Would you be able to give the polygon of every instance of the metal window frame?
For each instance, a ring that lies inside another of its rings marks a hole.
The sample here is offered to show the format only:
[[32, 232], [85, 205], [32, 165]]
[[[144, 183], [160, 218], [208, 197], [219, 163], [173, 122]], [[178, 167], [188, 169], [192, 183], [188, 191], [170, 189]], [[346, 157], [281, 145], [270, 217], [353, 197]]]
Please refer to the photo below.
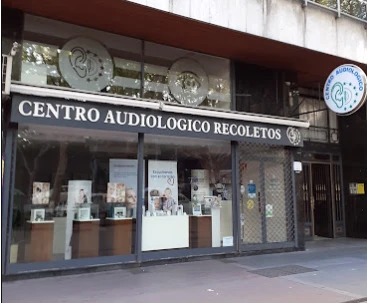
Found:
[[13, 204], [14, 180], [15, 175], [14, 170], [15, 165], [16, 161], [16, 149], [14, 152], [14, 145], [16, 144], [17, 132], [17, 128], [9, 128], [7, 133], [6, 142], [6, 146], [4, 160], [4, 181], [2, 189], [2, 201], [1, 205], [2, 217], [2, 257], [2, 274], [6, 274], [10, 263], [10, 259], [9, 258], [10, 254], [11, 234], [10, 236], [11, 231], [9, 228], [12, 224], [12, 219], [11, 212]]

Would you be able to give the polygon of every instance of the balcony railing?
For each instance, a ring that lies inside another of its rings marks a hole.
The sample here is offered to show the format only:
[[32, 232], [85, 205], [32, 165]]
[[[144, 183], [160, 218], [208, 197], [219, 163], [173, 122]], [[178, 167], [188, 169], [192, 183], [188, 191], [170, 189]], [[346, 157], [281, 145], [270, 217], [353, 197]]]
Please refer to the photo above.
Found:
[[11, 74], [12, 72], [12, 63], [13, 57], [10, 55], [2, 55], [2, 78], [1, 76], [2, 94], [5, 95], [9, 95], [10, 93]]
[[304, 6], [310, 3], [310, 4], [317, 5], [332, 11], [336, 12], [337, 16], [339, 17], [342, 15], [348, 16], [362, 21], [367, 21], [367, 0], [302, 0]]

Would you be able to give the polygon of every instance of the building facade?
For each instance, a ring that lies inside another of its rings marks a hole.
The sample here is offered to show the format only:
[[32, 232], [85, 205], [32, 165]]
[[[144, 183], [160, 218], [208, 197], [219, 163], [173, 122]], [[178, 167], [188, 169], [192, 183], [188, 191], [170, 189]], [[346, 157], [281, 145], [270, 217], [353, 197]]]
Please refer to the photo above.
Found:
[[[114, 264], [141, 264], [153, 261], [219, 255], [236, 255], [257, 251], [304, 249], [305, 241], [318, 237], [367, 236], [361, 233], [365, 218], [360, 210], [365, 196], [360, 189], [366, 185], [366, 150], [352, 153], [348, 147], [355, 144], [351, 134], [366, 131], [353, 117], [366, 121], [365, 105], [354, 116], [341, 118], [328, 109], [321, 94], [325, 79], [334, 68], [342, 64], [354, 64], [366, 71], [366, 9], [364, 4], [325, 9], [322, 4], [285, 0], [289, 8], [295, 10], [288, 22], [293, 25], [297, 14], [305, 16], [305, 32], [286, 30], [280, 22], [283, 12], [273, 1], [258, 2], [221, 2], [166, 1], [124, 1], [110, 0], [105, 3], [69, 2], [58, 5], [40, 1], [34, 3], [5, 1], [3, 5], [3, 60], [11, 60], [11, 83], [2, 99], [2, 134], [4, 163], [2, 209], [2, 245], [3, 275], [103, 266]], [[321, 15], [325, 22], [335, 22], [336, 36], [325, 40], [327, 45], [335, 43], [335, 48], [325, 47], [322, 38], [308, 35], [315, 25], [313, 19]], [[336, 47], [343, 36], [346, 43], [358, 38], [354, 50]], [[343, 32], [348, 28], [356, 30], [352, 39]], [[348, 192], [352, 184], [359, 185], [359, 192]]]

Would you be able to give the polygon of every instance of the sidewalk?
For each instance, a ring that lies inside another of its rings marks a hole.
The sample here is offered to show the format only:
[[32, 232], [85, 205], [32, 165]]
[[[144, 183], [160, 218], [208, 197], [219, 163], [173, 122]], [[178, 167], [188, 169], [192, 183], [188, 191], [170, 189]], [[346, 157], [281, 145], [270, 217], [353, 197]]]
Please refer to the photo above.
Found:
[[4, 283], [2, 297], [5, 303], [39, 303], [60, 302], [108, 303], [127, 302], [131, 303], [182, 302], [221, 303], [252, 302], [256, 303], [269, 302], [328, 303], [367, 302], [367, 240], [351, 239], [309, 241], [306, 252], [298, 252], [262, 255], [226, 259], [202, 261], [165, 265], [153, 266], [136, 269], [121, 270], [91, 274], [29, 280]]

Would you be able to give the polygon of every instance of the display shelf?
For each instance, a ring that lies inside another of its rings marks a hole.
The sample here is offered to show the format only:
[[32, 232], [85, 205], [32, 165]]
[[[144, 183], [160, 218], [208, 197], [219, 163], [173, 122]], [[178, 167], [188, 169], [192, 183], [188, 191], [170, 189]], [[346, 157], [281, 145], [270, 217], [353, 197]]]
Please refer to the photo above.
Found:
[[36, 221], [38, 222], [27, 221], [28, 226], [27, 231], [26, 239], [29, 239], [25, 246], [25, 262], [35, 262], [52, 261], [53, 236], [54, 226], [54, 221]]
[[190, 248], [207, 248], [212, 247], [212, 215], [203, 215], [201, 216], [190, 216], [189, 224], [190, 234]]
[[74, 220], [73, 223], [72, 246], [72, 258], [97, 257], [99, 254], [99, 231], [100, 219], [92, 219], [90, 220]]
[[100, 237], [101, 235], [100, 248], [101, 254], [105, 256], [118, 255], [131, 254], [132, 251], [133, 228], [135, 220], [133, 222], [133, 218], [116, 218], [118, 219], [110, 218], [106, 218], [104, 229], [101, 232]]

